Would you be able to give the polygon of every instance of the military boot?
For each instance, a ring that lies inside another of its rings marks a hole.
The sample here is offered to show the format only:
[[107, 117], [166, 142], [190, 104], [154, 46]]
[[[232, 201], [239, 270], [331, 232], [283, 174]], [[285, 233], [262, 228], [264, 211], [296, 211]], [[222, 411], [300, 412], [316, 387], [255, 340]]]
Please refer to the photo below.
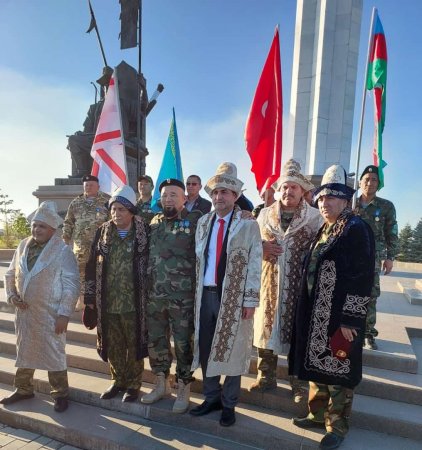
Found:
[[145, 394], [141, 399], [141, 403], [147, 404], [151, 404], [156, 402], [165, 397], [169, 396], [171, 393], [171, 388], [169, 380], [163, 372], [157, 373], [157, 381], [156, 386], [149, 394]]
[[276, 389], [277, 385], [276, 372], [277, 368], [278, 356], [274, 354], [272, 350], [264, 349], [258, 349], [258, 356], [259, 354], [257, 369], [258, 367], [258, 375], [256, 381], [250, 386], [249, 391], [262, 392], [268, 391]]
[[365, 337], [365, 343], [364, 348], [371, 350], [376, 350], [378, 349], [378, 345], [376, 344], [374, 336], [370, 335], [369, 335]]
[[190, 387], [191, 383], [185, 384], [184, 381], [179, 379], [178, 382], [177, 398], [173, 406], [173, 412], [182, 414], [186, 412], [189, 407], [190, 393]]

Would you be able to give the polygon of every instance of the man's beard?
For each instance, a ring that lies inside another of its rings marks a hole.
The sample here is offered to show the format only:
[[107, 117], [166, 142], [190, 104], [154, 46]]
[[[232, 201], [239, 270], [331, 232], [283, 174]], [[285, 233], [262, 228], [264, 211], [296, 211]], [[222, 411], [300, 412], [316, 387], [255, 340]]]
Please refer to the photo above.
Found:
[[168, 218], [170, 218], [175, 217], [178, 213], [177, 209], [174, 207], [163, 207], [163, 215]]

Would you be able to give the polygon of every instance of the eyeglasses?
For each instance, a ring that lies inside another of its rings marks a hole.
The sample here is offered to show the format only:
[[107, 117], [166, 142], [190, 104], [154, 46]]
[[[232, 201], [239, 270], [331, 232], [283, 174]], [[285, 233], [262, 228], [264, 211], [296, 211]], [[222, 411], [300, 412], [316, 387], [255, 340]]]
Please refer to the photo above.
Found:
[[187, 182], [186, 185], [188, 186], [192, 186], [190, 185], [195, 186], [199, 184], [200, 183], [196, 182]]

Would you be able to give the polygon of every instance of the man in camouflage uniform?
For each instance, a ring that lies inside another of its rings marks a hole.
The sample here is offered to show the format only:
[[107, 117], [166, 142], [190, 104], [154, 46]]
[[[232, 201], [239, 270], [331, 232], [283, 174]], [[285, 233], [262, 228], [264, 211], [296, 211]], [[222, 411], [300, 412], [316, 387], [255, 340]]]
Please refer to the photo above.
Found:
[[89, 256], [96, 229], [110, 217], [106, 206], [109, 196], [99, 191], [99, 182], [98, 178], [92, 175], [87, 175], [82, 178], [84, 192], [73, 200], [69, 206], [64, 223], [62, 236], [65, 243], [69, 245], [73, 240], [73, 251], [77, 260], [79, 269], [81, 284], [81, 293], [76, 308], [78, 310], [82, 308], [83, 304], [85, 269]]
[[152, 191], [154, 187], [153, 181], [151, 177], [147, 175], [141, 175], [138, 179], [138, 187], [139, 197], [136, 205], [138, 212], [137, 214], [145, 220], [149, 224], [155, 214], [152, 208]]
[[163, 213], [156, 214], [151, 222], [149, 263], [148, 268], [149, 298], [147, 307], [148, 348], [152, 372], [157, 375], [157, 386], [152, 392], [142, 397], [141, 402], [147, 404], [153, 403], [170, 394], [169, 374], [172, 358], [170, 339], [170, 329], [173, 336], [175, 353], [177, 358], [176, 375], [178, 382], [177, 399], [173, 407], [173, 412], [183, 413], [189, 408], [190, 384], [193, 380], [191, 366], [193, 357], [194, 307], [195, 279], [195, 236], [197, 220], [203, 215], [198, 211], [188, 212], [184, 206], [186, 200], [184, 183], [175, 179], [166, 179], [159, 187], [163, 209]]
[[379, 332], [375, 329], [376, 319], [376, 303], [377, 299], [380, 295], [380, 273], [382, 269], [385, 275], [389, 274], [393, 268], [393, 264], [398, 248], [398, 231], [395, 208], [392, 202], [376, 196], [379, 184], [378, 167], [371, 165], [365, 168], [360, 178], [360, 183], [361, 195], [358, 200], [355, 212], [363, 218], [371, 227], [375, 238], [376, 254], [374, 283], [369, 304], [367, 310], [366, 328], [365, 337], [365, 348], [375, 350], [378, 348], [375, 339]]
[[106, 400], [115, 397], [119, 392], [125, 391], [122, 402], [133, 402], [138, 398], [144, 366], [143, 358], [148, 355], [145, 318], [146, 298], [146, 277], [148, 257], [148, 228], [143, 219], [135, 215], [137, 211], [135, 191], [129, 186], [123, 186], [115, 191], [109, 202], [109, 206], [112, 219], [100, 226], [95, 235], [90, 258], [86, 267], [86, 282], [85, 303], [87, 308], [97, 308], [97, 350], [102, 359], [109, 362], [113, 384], [100, 397]]

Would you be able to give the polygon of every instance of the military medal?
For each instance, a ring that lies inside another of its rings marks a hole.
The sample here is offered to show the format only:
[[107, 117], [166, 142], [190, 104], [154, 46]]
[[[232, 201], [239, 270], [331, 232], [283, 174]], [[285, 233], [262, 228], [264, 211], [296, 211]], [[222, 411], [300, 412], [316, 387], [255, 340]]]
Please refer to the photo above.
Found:
[[177, 233], [177, 228], [179, 224], [178, 222], [174, 222], [172, 233], [175, 234]]
[[185, 222], [185, 233], [188, 234], [190, 233], [190, 229], [189, 227], [190, 223], [187, 219]]
[[375, 216], [375, 220], [377, 223], [380, 219], [379, 216], [380, 212], [379, 208], [378, 210], [376, 210], [375, 214], [376, 218]]

